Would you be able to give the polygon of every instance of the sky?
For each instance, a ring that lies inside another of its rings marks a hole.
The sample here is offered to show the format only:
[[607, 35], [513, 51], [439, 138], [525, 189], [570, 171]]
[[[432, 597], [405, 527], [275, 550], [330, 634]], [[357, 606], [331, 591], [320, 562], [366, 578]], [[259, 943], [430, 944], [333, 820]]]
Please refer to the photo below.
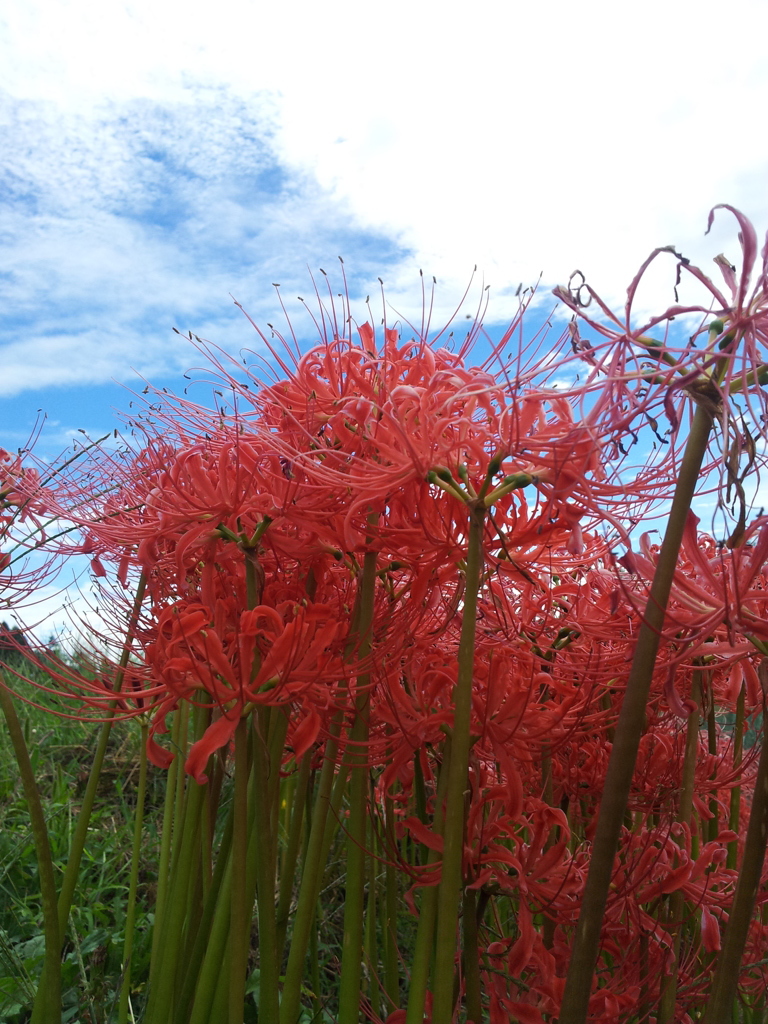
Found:
[[[178, 391], [199, 357], [173, 329], [193, 332], [233, 352], [258, 346], [258, 338], [233, 298], [260, 324], [281, 322], [275, 281], [307, 344], [313, 339], [295, 296], [310, 296], [321, 267], [340, 291], [341, 256], [356, 317], [366, 318], [365, 296], [378, 296], [382, 278], [391, 315], [419, 316], [421, 272], [437, 280], [435, 323], [474, 314], [484, 286], [490, 287], [487, 321], [492, 328], [514, 315], [518, 285], [538, 285], [530, 330], [556, 307], [550, 290], [578, 267], [610, 302], [618, 305], [635, 270], [653, 247], [671, 244], [708, 267], [715, 254], [739, 255], [733, 222], [722, 213], [705, 238], [708, 210], [717, 203], [731, 203], [752, 218], [761, 234], [768, 228], [768, 58], [768, 3], [748, 0], [648, 0], [638, 6], [609, 0], [447, 3], [430, 0], [255, 2], [251, 0], [4, 0], [0, 25], [0, 446], [16, 450], [44, 415], [40, 451], [53, 455], [79, 436], [109, 432], [145, 379]], [[672, 262], [650, 277], [640, 305], [653, 311], [671, 303]]]
[[[704, 238], [709, 207], [724, 201], [745, 210], [762, 233], [768, 226], [768, 139], [762, 122], [768, 96], [768, 5], [735, 0], [728, 8], [703, 0], [650, 0], [639, 7], [599, 1], [453, 5], [426, 0], [291, 2], [136, 0], [6, 0], [0, 19], [0, 446], [21, 446], [40, 410], [47, 415], [45, 445], [64, 447], [73, 432], [109, 430], [139, 376], [178, 389], [184, 369], [200, 360], [172, 330], [191, 331], [235, 352], [258, 342], [233, 297], [261, 324], [281, 316], [273, 281], [291, 309], [323, 267], [338, 287], [341, 255], [358, 316], [382, 277], [390, 306], [407, 317], [420, 303], [419, 269], [438, 280], [437, 322], [455, 310], [471, 280], [465, 313], [474, 313], [482, 286], [490, 285], [488, 323], [502, 323], [514, 313], [516, 287], [538, 284], [537, 308], [542, 317], [555, 306], [549, 291], [579, 267], [609, 300], [618, 304], [635, 269], [653, 246], [675, 244], [687, 255], [708, 261], [722, 249], [737, 255], [733, 224], [723, 215]], [[648, 308], [670, 302], [670, 265], [648, 286]]]

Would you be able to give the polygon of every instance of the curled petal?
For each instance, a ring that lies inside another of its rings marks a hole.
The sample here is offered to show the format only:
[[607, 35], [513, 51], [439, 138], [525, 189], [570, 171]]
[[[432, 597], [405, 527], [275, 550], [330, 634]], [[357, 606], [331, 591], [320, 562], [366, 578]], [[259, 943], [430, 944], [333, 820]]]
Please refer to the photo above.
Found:
[[701, 912], [701, 930], [702, 940], [705, 950], [709, 953], [718, 952], [721, 948], [721, 940], [719, 924], [716, 918], [706, 906], [702, 903]]
[[205, 773], [205, 767], [210, 756], [228, 743], [234, 736], [240, 718], [239, 709], [237, 712], [224, 714], [209, 726], [201, 738], [192, 745], [185, 764], [185, 771], [193, 777], [198, 784], [206, 784], [208, 779]]
[[307, 750], [312, 746], [317, 738], [321, 724], [321, 718], [314, 710], [310, 710], [310, 712], [296, 728], [293, 733], [291, 741], [296, 761], [299, 761]]

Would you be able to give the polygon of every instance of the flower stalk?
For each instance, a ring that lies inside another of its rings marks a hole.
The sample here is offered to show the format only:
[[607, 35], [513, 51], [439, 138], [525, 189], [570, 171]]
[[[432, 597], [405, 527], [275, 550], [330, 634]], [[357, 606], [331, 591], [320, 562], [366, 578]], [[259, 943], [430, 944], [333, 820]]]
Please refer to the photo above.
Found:
[[[369, 732], [370, 673], [365, 671], [358, 676], [354, 702], [354, 721], [350, 731], [348, 760], [351, 766], [347, 839], [347, 870], [339, 1009], [339, 1024], [357, 1024], [359, 1018], [364, 936], [366, 868], [367, 853], [366, 830], [368, 815], [369, 770], [366, 749]], [[373, 623], [377, 555], [376, 551], [367, 551], [364, 557], [360, 587], [358, 658], [362, 664], [367, 661], [370, 652]]]
[[130, 1000], [136, 904], [144, 819], [144, 811], [147, 777], [147, 765], [146, 744], [148, 729], [148, 723], [141, 723], [141, 744], [139, 777], [136, 801], [133, 844], [123, 951], [123, 975], [118, 1012], [118, 1024], [127, 1024]]
[[715, 1024], [728, 1019], [734, 1006], [738, 985], [740, 968], [756, 898], [761, 879], [768, 840], [768, 735], [766, 731], [766, 708], [765, 697], [768, 681], [768, 664], [763, 660], [760, 670], [764, 696], [762, 742], [741, 866], [721, 950], [719, 954], [704, 1018], [705, 1024]]
[[585, 1024], [598, 952], [600, 936], [619, 837], [625, 814], [641, 736], [645, 727], [646, 708], [668, 602], [686, 522], [708, 445], [716, 411], [710, 402], [700, 402], [696, 407], [648, 600], [637, 640], [608, 765], [592, 848], [588, 875], [582, 899], [558, 1024]]
[[230, 911], [229, 988], [229, 1024], [242, 1024], [242, 1014], [249, 947], [250, 915], [246, 892], [246, 880], [248, 837], [248, 815], [249, 723], [247, 719], [241, 717], [235, 733], [235, 755], [233, 807], [232, 878]]
[[458, 654], [458, 673], [453, 695], [454, 715], [443, 827], [443, 849], [441, 877], [437, 899], [438, 904], [433, 987], [433, 1008], [432, 1017], [434, 1024], [450, 1024], [453, 1018], [455, 961], [458, 915], [462, 884], [462, 858], [464, 843], [465, 799], [471, 742], [470, 730], [477, 605], [484, 560], [482, 540], [487, 510], [482, 496], [469, 507], [468, 539], [461, 635]]
[[45, 956], [44, 971], [38, 991], [42, 991], [44, 1001], [38, 1008], [40, 1024], [61, 1024], [61, 943], [58, 906], [53, 864], [47, 827], [38, 789], [24, 736], [15, 708], [12, 696], [0, 680], [0, 708], [4, 715], [19, 771], [29, 811], [32, 833], [38, 862], [45, 937]]

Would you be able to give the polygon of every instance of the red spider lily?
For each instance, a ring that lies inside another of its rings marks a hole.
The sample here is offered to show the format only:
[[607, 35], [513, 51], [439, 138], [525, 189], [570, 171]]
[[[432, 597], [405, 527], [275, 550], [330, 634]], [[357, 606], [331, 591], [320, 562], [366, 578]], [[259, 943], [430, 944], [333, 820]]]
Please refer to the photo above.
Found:
[[[28, 466], [21, 457], [0, 450], [0, 537], [14, 547], [5, 556], [3, 585], [16, 601], [21, 597], [33, 598], [35, 590], [50, 581], [61, 565], [61, 556], [70, 549], [63, 548], [61, 538], [71, 532], [72, 526], [64, 510], [66, 498], [73, 492], [73, 463], [85, 461], [80, 452], [66, 461], [43, 467]], [[24, 663], [7, 666], [6, 681], [15, 677], [43, 692], [64, 698], [65, 702], [57, 712], [64, 717], [93, 719], [131, 717], [149, 710], [161, 691], [148, 685], [146, 671], [130, 660], [119, 669], [119, 689], [116, 685], [115, 665], [107, 662], [97, 642], [85, 672], [61, 659], [56, 650], [37, 643], [29, 631], [23, 649]], [[109, 644], [124, 633], [131, 609], [120, 597], [117, 605], [123, 613], [113, 636], [100, 638]], [[102, 576], [106, 572], [96, 555], [93, 566], [95, 575]], [[95, 549], [87, 537], [81, 546], [84, 553], [93, 553]], [[26, 559], [20, 571], [14, 564], [21, 558]], [[34, 551], [35, 562], [27, 561], [25, 556]], [[27, 672], [30, 665], [37, 666], [39, 673]], [[35, 704], [27, 693], [22, 699]]]
[[[135, 470], [130, 470], [123, 486], [109, 494], [101, 506], [92, 509], [89, 530], [104, 548], [135, 550], [135, 560], [151, 573], [163, 564], [163, 573], [175, 570], [177, 584], [183, 586], [188, 571], [211, 559], [212, 551], [225, 534], [248, 539], [267, 521], [281, 518], [281, 509], [306, 497], [307, 487], [301, 491], [284, 476], [276, 455], [252, 438], [239, 438], [235, 432], [223, 431], [189, 448], [170, 451], [166, 444], [151, 441], [141, 453]], [[301, 533], [292, 530], [285, 542], [295, 557], [306, 553], [306, 544], [312, 544], [311, 516], [303, 514]], [[329, 548], [316, 538], [308, 553], [312, 556]], [[284, 535], [273, 529], [274, 544], [279, 543]], [[317, 507], [317, 494], [313, 490], [313, 512]], [[296, 518], [306, 510], [300, 508], [293, 513]]]
[[[352, 487], [356, 494], [350, 513], [366, 517], [371, 503], [390, 498], [411, 479], [421, 481], [433, 470], [450, 472], [458, 481], [464, 473], [477, 490], [495, 456], [500, 473], [526, 473], [534, 477], [558, 508], [569, 500], [566, 517], [578, 548], [579, 520], [592, 505], [596, 487], [616, 517], [626, 497], [626, 485], [608, 479], [603, 468], [608, 453], [601, 450], [603, 434], [589, 414], [574, 423], [573, 412], [581, 392], [573, 391], [567, 402], [559, 393], [529, 386], [541, 368], [514, 377], [501, 362], [492, 373], [489, 366], [501, 350], [499, 346], [483, 368], [468, 368], [463, 361], [468, 345], [457, 354], [430, 345], [424, 334], [402, 345], [398, 330], [386, 328], [380, 352], [370, 324], [359, 327], [360, 343], [336, 334], [298, 360], [286, 379], [265, 387], [252, 375], [241, 385], [223, 360], [215, 363], [225, 386], [237, 396], [245, 432], [269, 431], [263, 440], [279, 455], [284, 472], [291, 477], [301, 471], [318, 486]], [[642, 503], [638, 497], [646, 485], [642, 473], [632, 489], [638, 514]]]
[[[735, 486], [732, 452], [741, 445], [748, 457], [749, 472], [765, 458], [756, 453], [753, 436], [765, 435], [765, 399], [761, 388], [754, 386], [768, 379], [768, 243], [763, 248], [755, 284], [750, 284], [758, 259], [757, 232], [745, 216], [725, 203], [709, 212], [708, 231], [717, 210], [726, 209], [737, 219], [742, 257], [739, 270], [722, 254], [715, 259], [726, 285], [723, 291], [701, 270], [670, 247], [659, 248], [645, 261], [629, 287], [623, 317], [613, 313], [577, 271], [567, 289], [557, 288], [556, 295], [576, 313], [572, 328], [574, 346], [593, 367], [593, 380], [600, 393], [593, 411], [597, 422], [605, 425], [612, 420], [618, 434], [630, 432], [645, 417], [655, 430], [659, 414], [667, 417], [672, 438], [677, 434], [687, 393], [698, 401], [716, 403], [725, 441], [726, 460], [715, 460], [722, 478], [721, 486]], [[636, 292], [650, 264], [661, 254], [671, 254], [677, 263], [677, 282], [683, 276], [697, 281], [711, 297], [711, 303], [675, 304], [656, 317], [633, 324]], [[677, 345], [671, 338], [670, 327], [673, 319], [700, 314], [706, 323]], [[576, 320], [584, 320], [604, 341], [594, 346], [580, 337]], [[586, 309], [593, 300], [600, 312], [594, 317]], [[658, 339], [659, 328], [664, 329], [663, 339]]]
[[[726, 659], [740, 659], [757, 644], [768, 643], [768, 628], [765, 621], [768, 596], [766, 577], [768, 570], [768, 524], [761, 519], [752, 523], [744, 533], [743, 543], [733, 549], [719, 546], [709, 537], [697, 532], [699, 520], [693, 513], [689, 513], [681, 551], [681, 561], [674, 583], [668, 615], [668, 635], [674, 636], [681, 651], [689, 658], [721, 652]], [[657, 553], [650, 545], [646, 535], [641, 542], [641, 551], [632, 555], [633, 567], [647, 579], [652, 579]]]
[[557, 976], [555, 958], [545, 946], [540, 934], [534, 929], [529, 910], [522, 904], [517, 923], [519, 934], [516, 940], [496, 941], [489, 944], [483, 957], [483, 980], [489, 995], [489, 1018], [492, 1024], [500, 1024], [511, 1019], [518, 1020], [523, 1024], [543, 1024], [557, 1011], [562, 995], [563, 979]]
[[7, 525], [13, 522], [24, 522], [31, 519], [40, 531], [43, 527], [38, 518], [46, 514], [49, 497], [49, 492], [44, 485], [39, 470], [33, 466], [26, 463], [22, 454], [13, 455], [4, 449], [0, 449], [0, 502], [2, 502], [3, 514], [0, 518], [0, 523]]
[[44, 486], [38, 469], [26, 463], [21, 454], [15, 456], [0, 448], [0, 542], [4, 549], [0, 553], [0, 571], [6, 593], [11, 593], [15, 602], [23, 595], [29, 594], [51, 574], [54, 568], [52, 557], [41, 557], [37, 566], [33, 567], [27, 556], [42, 549], [48, 540], [46, 531], [50, 521], [49, 505], [50, 489]]
[[[624, 646], [602, 668], [605, 683], [595, 682], [599, 661], [580, 640], [583, 627], [578, 616], [570, 615], [578, 589], [573, 568], [573, 556], [546, 543], [547, 531], [552, 538], [564, 537], [557, 522], [550, 524], [545, 520], [536, 549], [522, 548], [521, 565], [488, 584], [480, 603], [473, 703], [475, 722], [471, 730], [493, 761], [515, 758], [527, 765], [537, 762], [544, 742], [549, 746], [564, 742], [586, 711], [591, 711], [591, 725], [584, 725], [584, 731], [597, 725], [592, 707], [595, 695], [621, 671], [627, 657]], [[434, 634], [414, 634], [408, 646], [408, 659], [400, 678], [391, 678], [385, 691], [387, 702], [378, 704], [378, 714], [393, 727], [393, 734], [408, 740], [408, 744], [394, 749], [384, 776], [388, 781], [407, 771], [413, 752], [426, 744], [440, 744], [442, 730], [452, 724], [451, 694], [455, 681], [456, 620], [436, 645]], [[509, 529], [502, 566], [519, 553], [515, 528]], [[551, 577], [560, 571], [569, 578], [568, 584], [552, 586]], [[494, 531], [489, 530], [489, 543], [495, 546]], [[502, 523], [512, 521], [500, 515]]]
[[[183, 607], [169, 606], [158, 619], [157, 639], [147, 650], [147, 660], [174, 700], [189, 699], [204, 704], [211, 700], [222, 712], [190, 751], [186, 769], [200, 781], [205, 781], [204, 768], [210, 754], [231, 740], [240, 717], [249, 708], [261, 703], [292, 705], [312, 691], [310, 713], [317, 721], [316, 707], [333, 703], [331, 687], [344, 673], [336, 642], [342, 625], [327, 607], [316, 605], [306, 607], [261, 605], [241, 612], [234, 622], [226, 612], [211, 619], [210, 608], [194, 604]], [[318, 701], [318, 691], [328, 690]], [[300, 719], [294, 720], [294, 732]]]

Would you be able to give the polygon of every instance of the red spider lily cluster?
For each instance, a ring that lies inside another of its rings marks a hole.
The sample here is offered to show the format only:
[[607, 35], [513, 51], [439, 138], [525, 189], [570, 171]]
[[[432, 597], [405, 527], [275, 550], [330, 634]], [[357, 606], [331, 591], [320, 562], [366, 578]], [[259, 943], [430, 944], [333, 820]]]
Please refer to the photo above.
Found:
[[[709, 288], [716, 308], [674, 306], [639, 328], [632, 323], [633, 282], [624, 316], [586, 317], [582, 288], [559, 294], [598, 334], [588, 342], [575, 326], [536, 363], [505, 362], [502, 354], [517, 323], [481, 363], [470, 342], [453, 352], [421, 331], [353, 324], [347, 306], [324, 317], [319, 343], [303, 354], [278, 348], [275, 379], [264, 380], [205, 348], [231, 403], [218, 411], [163, 397], [140, 422], [140, 449], [92, 461], [87, 491], [59, 489], [60, 513], [81, 524], [95, 577], [112, 577], [116, 610], [140, 577], [146, 594], [130, 640], [133, 656], [118, 691], [95, 680], [78, 688], [78, 699], [97, 713], [116, 700], [124, 713], [150, 717], [149, 758], [165, 768], [176, 750], [165, 742], [169, 717], [186, 704], [201, 710], [205, 724], [186, 755], [186, 772], [203, 785], [244, 721], [263, 722], [262, 709], [284, 716], [284, 740], [275, 766], [288, 778], [307, 756], [316, 769], [331, 755], [337, 776], [362, 761], [371, 784], [366, 799], [379, 863], [398, 866], [405, 905], [414, 910], [441, 879], [445, 769], [459, 725], [456, 712], [472, 521], [480, 522], [481, 562], [474, 630], [468, 763], [461, 861], [463, 930], [456, 946], [456, 998], [472, 1014], [471, 980], [479, 976], [483, 1020], [543, 1024], [557, 1019], [582, 899], [596, 817], [633, 652], [660, 557], [650, 532], [637, 539], [635, 527], [674, 488], [690, 407], [708, 402], [715, 410], [726, 454], [709, 456], [737, 503], [728, 539], [717, 544], [689, 513], [653, 672], [640, 751], [615, 862], [589, 1004], [590, 1021], [652, 1020], [673, 975], [677, 991], [671, 1021], [694, 1021], [704, 1005], [741, 861], [759, 745], [741, 744], [763, 713], [768, 645], [768, 518], [747, 519], [746, 483], [757, 467], [765, 366], [766, 269], [750, 295], [746, 286], [756, 258], [755, 230], [738, 214], [744, 256], [741, 275], [719, 258], [731, 299], [680, 257], [677, 266]], [[741, 997], [751, 1006], [768, 982], [762, 952], [768, 937], [760, 889], [739, 977]], [[374, 1002], [378, 966], [374, 963], [362, 1010], [393, 1022], [430, 1019], [431, 994], [413, 1011], [406, 987]], [[709, 318], [693, 340], [678, 347], [659, 333], [673, 318], [700, 311]], [[566, 392], [556, 387], [551, 369], [585, 378]], [[371, 615], [362, 612], [367, 578]], [[388, 805], [395, 827], [383, 827]]]
[[49, 580], [54, 569], [54, 560], [46, 552], [49, 528], [51, 523], [52, 496], [47, 485], [57, 472], [49, 467], [46, 480], [41, 474], [42, 466], [36, 465], [29, 452], [13, 454], [0, 448], [0, 575], [3, 591], [1, 607], [11, 609], [33, 594]]
[[49, 514], [47, 493], [42, 484], [39, 470], [32, 465], [27, 464], [21, 454], [14, 455], [0, 448], [0, 542], [2, 546], [0, 553], [0, 571], [3, 575], [3, 586], [18, 594], [32, 590], [40, 581], [40, 571], [30, 573], [26, 555], [38, 549], [46, 543], [46, 528]]

